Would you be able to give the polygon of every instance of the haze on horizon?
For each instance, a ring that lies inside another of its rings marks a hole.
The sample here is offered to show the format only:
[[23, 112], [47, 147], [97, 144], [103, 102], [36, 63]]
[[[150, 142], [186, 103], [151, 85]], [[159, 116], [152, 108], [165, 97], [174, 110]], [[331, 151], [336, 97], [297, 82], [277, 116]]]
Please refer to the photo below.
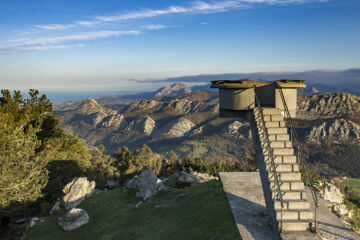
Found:
[[[42, 0], [15, 0], [0, 2], [0, 88], [21, 89], [34, 88], [52, 90], [74, 91], [83, 90], [95, 91], [100, 90], [144, 91], [154, 89], [165, 84], [160, 82], [146, 81], [191, 75], [210, 74], [267, 72], [278, 71], [285, 72], [304, 72], [318, 69], [339, 70], [359, 67], [360, 35], [358, 28], [360, 21], [360, 2], [356, 0], [208, 0], [199, 1], [161, 0], [155, 1], [135, 0], [82, 0], [76, 1], [64, 0], [60, 1]], [[140, 80], [144, 82], [131, 81], [131, 79]]]

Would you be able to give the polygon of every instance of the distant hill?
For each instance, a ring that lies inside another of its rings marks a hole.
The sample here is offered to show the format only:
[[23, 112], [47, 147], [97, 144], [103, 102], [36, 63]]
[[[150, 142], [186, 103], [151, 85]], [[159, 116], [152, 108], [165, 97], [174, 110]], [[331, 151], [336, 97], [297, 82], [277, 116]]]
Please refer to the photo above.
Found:
[[[63, 128], [70, 132], [86, 139], [89, 145], [96, 146], [100, 144], [104, 144], [109, 154], [113, 153], [116, 149], [125, 145], [132, 149], [138, 149], [144, 144], [149, 145], [154, 151], [165, 154], [170, 151], [174, 151], [181, 157], [205, 157], [211, 161], [218, 161], [234, 164], [238, 161], [247, 157], [249, 153], [249, 148], [252, 144], [249, 124], [240, 119], [218, 117], [219, 106], [217, 94], [209, 92], [184, 92], [182, 89], [180, 94], [171, 94], [171, 88], [167, 88], [166, 94], [150, 99], [134, 101], [128, 104], [121, 104], [112, 108], [103, 106], [93, 99], [86, 100], [79, 104], [76, 108], [59, 111], [59, 117], [63, 118]], [[318, 143], [335, 141], [339, 143], [348, 144], [349, 140], [359, 139], [358, 131], [360, 122], [360, 98], [354, 95], [342, 93], [335, 93], [303, 97], [299, 97], [296, 123], [298, 127], [301, 140], [306, 144], [311, 139]], [[322, 151], [321, 146], [315, 151]]]

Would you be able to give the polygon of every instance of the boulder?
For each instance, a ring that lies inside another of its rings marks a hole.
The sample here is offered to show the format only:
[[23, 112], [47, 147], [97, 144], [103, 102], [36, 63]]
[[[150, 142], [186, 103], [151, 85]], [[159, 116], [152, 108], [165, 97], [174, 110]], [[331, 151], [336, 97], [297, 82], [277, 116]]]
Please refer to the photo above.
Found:
[[89, 221], [89, 217], [86, 211], [82, 209], [76, 208], [72, 208], [74, 209], [69, 210], [65, 215], [58, 218], [58, 223], [61, 228], [66, 231], [70, 231], [74, 229], [78, 228], [88, 223]]
[[347, 217], [351, 218], [352, 214], [351, 213], [347, 208], [345, 204], [337, 203], [335, 203], [333, 207], [333, 210], [338, 217], [341, 218]]
[[193, 172], [188, 173], [184, 172], [180, 172], [178, 176], [178, 180], [179, 182], [196, 183], [201, 183], [213, 180], [218, 180], [218, 177], [215, 177], [210, 175], [206, 173], [200, 173], [192, 171]]
[[95, 183], [94, 181], [90, 182], [84, 177], [80, 177], [82, 178], [76, 178], [74, 179], [64, 187], [63, 191], [66, 195], [63, 198], [64, 203], [65, 207], [69, 210], [75, 207], [83, 201], [84, 199], [89, 197], [94, 193], [95, 189]]
[[151, 170], [145, 169], [147, 170], [143, 170], [139, 176], [136, 176], [132, 179], [126, 182], [125, 188], [136, 189], [138, 190], [136, 194], [136, 196], [143, 199], [144, 200], [146, 200], [153, 196], [157, 194], [157, 192], [162, 190], [165, 189], [165, 186], [161, 180], [157, 178], [157, 177]]
[[323, 193], [324, 199], [329, 201], [333, 203], [339, 203], [339, 204], [343, 202], [344, 198], [343, 194], [340, 191], [337, 187], [332, 184], [327, 183], [324, 188]]

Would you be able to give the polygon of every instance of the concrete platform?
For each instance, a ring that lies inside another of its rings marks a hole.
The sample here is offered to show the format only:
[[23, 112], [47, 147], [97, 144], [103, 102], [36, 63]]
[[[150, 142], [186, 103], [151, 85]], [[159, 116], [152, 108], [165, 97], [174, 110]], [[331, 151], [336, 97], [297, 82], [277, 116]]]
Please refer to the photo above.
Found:
[[[271, 229], [270, 222], [267, 212], [259, 172], [224, 172], [219, 174], [223, 185], [239, 231], [243, 240], [262, 240], [279, 239], [277, 233]], [[360, 240], [360, 237], [343, 223], [339, 218], [325, 206], [330, 203], [320, 198], [320, 206], [317, 215], [319, 232], [317, 236], [308, 232], [292, 234], [282, 234], [281, 236], [283, 240], [313, 240], [317, 239], [330, 240]], [[312, 197], [308, 197], [313, 207]]]
[[223, 185], [239, 231], [243, 240], [268, 240], [277, 239], [277, 233], [271, 229], [270, 222], [267, 211], [260, 178], [259, 172], [221, 172], [220, 177]]

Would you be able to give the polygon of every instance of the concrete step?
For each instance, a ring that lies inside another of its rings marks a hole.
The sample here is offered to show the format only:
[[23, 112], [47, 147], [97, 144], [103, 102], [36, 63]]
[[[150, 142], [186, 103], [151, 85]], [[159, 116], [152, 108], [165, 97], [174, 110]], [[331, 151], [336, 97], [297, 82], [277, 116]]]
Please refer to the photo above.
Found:
[[[306, 210], [310, 210], [310, 202], [309, 202], [305, 200], [290, 200], [288, 201], [284, 201], [283, 204], [283, 209], [295, 210], [297, 209]], [[278, 201], [276, 201], [274, 206], [276, 211], [281, 209], [281, 203]]]
[[273, 148], [273, 153], [275, 156], [280, 155], [294, 155], [294, 149], [292, 148]]
[[262, 108], [263, 114], [266, 115], [281, 115], [281, 111], [279, 109], [275, 108]]
[[281, 127], [276, 127], [274, 128], [267, 128], [268, 133], [269, 135], [274, 134], [286, 134], [288, 133], [288, 129], [284, 127], [280, 128]]
[[292, 146], [292, 142], [288, 141], [270, 141], [270, 146], [273, 148], [291, 148]]
[[284, 220], [282, 223], [282, 231], [287, 232], [303, 232], [308, 230], [312, 221], [306, 220]]
[[[305, 190], [305, 187], [303, 182], [298, 180], [296, 181], [281, 181], [280, 185], [280, 189], [286, 191], [290, 190], [297, 191], [301, 191]], [[270, 187], [272, 190], [275, 186], [274, 181], [274, 179], [270, 179]], [[269, 175], [271, 174], [270, 172]]]
[[267, 128], [272, 127], [286, 127], [285, 122], [283, 121], [269, 121], [265, 122], [265, 125]]
[[[291, 164], [292, 163], [288, 164], [286, 164], [280, 163], [282, 164], [276, 164], [276, 170], [278, 173], [283, 172], [299, 172], [299, 168], [298, 164], [295, 163]], [[266, 170], [270, 171], [271, 166], [270, 162], [269, 164], [266, 164]]]
[[266, 122], [271, 121], [283, 121], [284, 118], [283, 117], [281, 114], [278, 114], [274, 115], [266, 115], [265, 114], [264, 119]]
[[[291, 190], [287, 191], [281, 191], [282, 193], [282, 197], [284, 201], [287, 200], [306, 200], [306, 192], [304, 191], [298, 190], [300, 191], [294, 191]], [[272, 194], [273, 199], [275, 199], [276, 195], [276, 191], [273, 191]]]
[[[290, 141], [290, 137], [289, 134], [285, 133], [286, 134], [268, 134], [269, 136], [269, 140], [272, 141]], [[260, 138], [261, 141], [262, 137], [260, 133], [259, 132]]]
[[301, 181], [301, 173], [299, 172], [283, 172], [279, 173], [280, 175], [280, 180], [283, 181]]
[[[285, 155], [281, 156], [274, 156], [274, 161], [276, 164], [287, 163], [297, 163], [297, 159], [295, 155]], [[265, 162], [267, 162], [269, 158], [270, 157], [266, 155], [265, 157], [264, 155]]]
[[309, 210], [278, 210], [276, 213], [276, 219], [279, 220], [280, 220], [282, 216], [283, 221], [284, 220], [313, 220], [313, 213], [312, 211], [308, 209]]

